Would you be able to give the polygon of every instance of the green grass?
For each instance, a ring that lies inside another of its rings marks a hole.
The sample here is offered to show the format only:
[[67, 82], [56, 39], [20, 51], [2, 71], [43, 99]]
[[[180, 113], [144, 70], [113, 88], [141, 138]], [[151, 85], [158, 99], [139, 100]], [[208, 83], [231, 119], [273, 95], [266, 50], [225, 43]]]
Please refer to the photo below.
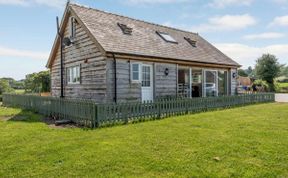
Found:
[[288, 87], [288, 83], [279, 83], [280, 88], [287, 87]]
[[23, 89], [19, 89], [15, 90], [15, 93], [18, 94], [24, 94], [25, 92], [25, 90]]
[[[262, 177], [288, 177], [288, 104], [271, 103], [244, 107], [226, 110], [169, 118], [161, 120], [90, 130], [76, 128], [70, 129], [62, 129], [52, 128], [43, 123], [36, 121], [42, 117], [29, 112], [24, 112], [18, 109], [8, 109], [0, 108], [0, 117], [20, 114], [29, 116], [27, 121], [0, 121], [0, 177], [135, 177]], [[219, 156], [219, 160], [214, 158]]]

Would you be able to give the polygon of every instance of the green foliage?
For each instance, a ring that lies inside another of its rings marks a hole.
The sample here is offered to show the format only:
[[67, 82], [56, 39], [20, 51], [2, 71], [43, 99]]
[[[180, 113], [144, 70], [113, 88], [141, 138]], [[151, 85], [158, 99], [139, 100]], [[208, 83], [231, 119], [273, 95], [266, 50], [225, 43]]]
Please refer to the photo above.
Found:
[[9, 93], [14, 91], [10, 86], [8, 81], [4, 79], [0, 79], [0, 95], [4, 93]]
[[238, 75], [243, 77], [247, 77], [254, 78], [255, 76], [255, 70], [250, 66], [246, 69], [239, 69], [238, 71]]
[[248, 77], [248, 74], [244, 71], [246, 70], [240, 69], [238, 71], [238, 75], [244, 77]]
[[270, 87], [269, 86], [267, 82], [263, 80], [258, 80], [260, 79], [256, 80], [253, 82], [256, 86], [262, 86], [266, 88]]
[[14, 89], [24, 89], [24, 80], [16, 81], [15, 79], [11, 78], [2, 78], [2, 80], [6, 80], [9, 84], [10, 87]]
[[281, 69], [280, 76], [288, 77], [288, 66], [281, 66]]
[[173, 117], [167, 119], [115, 127], [88, 130], [77, 128], [58, 128], [39, 122], [25, 121], [31, 115], [22, 111], [0, 108], [0, 119], [7, 114], [11, 118], [20, 114], [24, 121], [0, 121], [0, 156], [1, 160], [0, 177], [96, 177], [134, 177], [264, 177], [287, 177], [288, 173], [288, 136], [287, 131], [288, 119], [287, 104], [271, 103], [244, 107], [220, 111]]
[[257, 78], [263, 80], [267, 82], [269, 86], [269, 90], [271, 91], [275, 91], [274, 80], [275, 78], [279, 76], [281, 67], [276, 56], [269, 54], [265, 54], [256, 61], [257, 62], [255, 68]]
[[42, 71], [38, 73], [29, 74], [27, 75], [25, 81], [24, 80], [25, 88], [26, 92], [36, 93], [45, 92], [49, 92], [50, 90], [50, 75], [49, 71]]

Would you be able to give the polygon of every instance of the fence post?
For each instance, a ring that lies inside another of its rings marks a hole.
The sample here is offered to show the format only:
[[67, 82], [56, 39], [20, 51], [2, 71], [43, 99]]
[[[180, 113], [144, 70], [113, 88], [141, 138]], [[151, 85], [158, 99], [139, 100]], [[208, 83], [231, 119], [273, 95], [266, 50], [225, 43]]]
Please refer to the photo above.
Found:
[[157, 110], [158, 114], [157, 112], [157, 118], [160, 119], [161, 117], [161, 105], [162, 101], [157, 101]]
[[99, 112], [98, 105], [96, 104], [92, 104], [94, 105], [93, 108], [94, 112], [93, 117], [93, 123], [92, 127], [95, 128], [100, 126], [99, 121]]

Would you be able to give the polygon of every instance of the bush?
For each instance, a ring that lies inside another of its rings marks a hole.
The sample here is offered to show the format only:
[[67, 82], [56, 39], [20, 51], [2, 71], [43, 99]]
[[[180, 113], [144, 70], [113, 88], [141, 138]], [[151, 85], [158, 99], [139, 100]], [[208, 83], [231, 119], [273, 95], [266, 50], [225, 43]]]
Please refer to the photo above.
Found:
[[255, 80], [253, 83], [254, 86], [255, 84], [258, 89], [261, 88], [261, 91], [268, 91], [269, 89], [269, 85], [266, 81], [258, 79], [259, 80]]

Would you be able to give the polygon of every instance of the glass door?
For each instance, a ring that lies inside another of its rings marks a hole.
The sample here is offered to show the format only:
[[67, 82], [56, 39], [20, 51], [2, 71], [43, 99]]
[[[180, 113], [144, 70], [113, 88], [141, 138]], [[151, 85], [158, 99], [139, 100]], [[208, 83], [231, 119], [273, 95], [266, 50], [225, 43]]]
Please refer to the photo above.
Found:
[[152, 65], [142, 64], [142, 71], [141, 69], [142, 77], [142, 88], [141, 86], [142, 94], [142, 101], [153, 101], [153, 69]]
[[204, 75], [204, 92], [206, 97], [213, 97], [218, 96], [217, 78], [217, 76], [218, 72], [214, 70], [205, 70]]
[[192, 97], [202, 97], [203, 95], [202, 89], [203, 91], [202, 82], [202, 69], [194, 68], [192, 68], [192, 80], [191, 85], [192, 85], [191, 89], [192, 87], [191, 93], [192, 91]]

